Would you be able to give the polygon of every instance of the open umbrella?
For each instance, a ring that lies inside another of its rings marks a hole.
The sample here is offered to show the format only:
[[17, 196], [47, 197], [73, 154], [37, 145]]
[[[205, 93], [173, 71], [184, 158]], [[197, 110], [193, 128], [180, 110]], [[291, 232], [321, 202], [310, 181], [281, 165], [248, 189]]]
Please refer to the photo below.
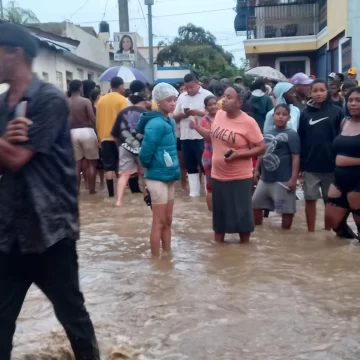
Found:
[[257, 77], [267, 78], [267, 79], [279, 81], [288, 81], [288, 79], [279, 71], [271, 67], [265, 66], [259, 66], [261, 67], [256, 67], [246, 72], [246, 75]]
[[108, 82], [112, 80], [112, 78], [116, 77], [117, 76], [122, 78], [126, 83], [130, 83], [135, 80], [139, 80], [143, 82], [148, 82], [148, 80], [145, 75], [135, 68], [123, 66], [116, 66], [108, 69], [100, 76], [99, 81], [102, 82]]

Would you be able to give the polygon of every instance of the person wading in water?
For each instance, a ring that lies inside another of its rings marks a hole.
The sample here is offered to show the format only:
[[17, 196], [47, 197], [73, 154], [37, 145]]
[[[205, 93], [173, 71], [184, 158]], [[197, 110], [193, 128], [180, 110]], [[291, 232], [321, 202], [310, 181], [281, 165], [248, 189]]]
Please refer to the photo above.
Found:
[[38, 80], [32, 73], [32, 64], [37, 52], [36, 40], [24, 28], [13, 24], [6, 23], [0, 25], [0, 83], [8, 83], [10, 87], [9, 91], [0, 97], [0, 176], [0, 263], [0, 360], [11, 360], [12, 342], [17, 318], [28, 290], [34, 282], [53, 304], [56, 316], [63, 326], [70, 341], [76, 360], [101, 360], [93, 326], [84, 305], [84, 298], [79, 288], [78, 258], [76, 248], [76, 241], [79, 237], [79, 218], [76, 169], [70, 134], [69, 110], [64, 94], [54, 86]]

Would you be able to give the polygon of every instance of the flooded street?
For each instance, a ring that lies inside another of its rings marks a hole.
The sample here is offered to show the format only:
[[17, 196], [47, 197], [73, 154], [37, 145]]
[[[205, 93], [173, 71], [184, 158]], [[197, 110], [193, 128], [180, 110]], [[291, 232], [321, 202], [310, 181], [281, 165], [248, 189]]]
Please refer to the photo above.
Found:
[[[280, 218], [276, 215], [265, 221], [265, 225], [254, 233], [250, 245], [238, 245], [236, 236], [227, 236], [228, 244], [220, 245], [213, 242], [211, 215], [206, 209], [205, 198], [192, 199], [182, 196], [178, 189], [173, 228], [173, 255], [159, 260], [151, 260], [148, 238], [151, 224], [151, 213], [139, 196], [126, 194], [124, 208], [118, 209], [101, 193], [92, 198], [83, 193], [81, 198], [82, 236], [78, 244], [81, 284], [96, 331], [103, 360], [108, 359], [109, 350], [114, 352], [111, 359], [172, 360], [352, 360], [360, 359], [360, 248], [357, 244], [335, 238], [332, 234], [323, 231], [323, 210], [318, 211], [318, 233], [311, 235], [307, 234], [303, 205], [300, 201], [293, 228], [290, 232], [280, 231]], [[68, 343], [60, 326], [55, 318], [51, 305], [37, 288], [32, 287], [27, 297], [18, 322], [14, 345], [13, 360], [70, 360]]]

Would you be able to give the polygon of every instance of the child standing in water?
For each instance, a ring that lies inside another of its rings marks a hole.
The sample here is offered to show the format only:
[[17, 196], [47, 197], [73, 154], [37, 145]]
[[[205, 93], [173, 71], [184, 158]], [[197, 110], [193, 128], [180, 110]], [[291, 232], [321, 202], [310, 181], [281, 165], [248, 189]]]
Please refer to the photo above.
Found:
[[[343, 118], [343, 112], [341, 107], [332, 104], [328, 96], [328, 88], [326, 82], [320, 79], [316, 79], [311, 85], [311, 99], [308, 103], [306, 108], [301, 115], [298, 133], [301, 141], [301, 170], [304, 171], [304, 192], [306, 203], [306, 215], [308, 231], [315, 232], [316, 212], [316, 201], [322, 197], [326, 204], [328, 200], [328, 194], [329, 188], [333, 180], [333, 175], [335, 167], [335, 154], [332, 147], [332, 143], [339, 133], [341, 122]], [[325, 229], [330, 230], [331, 228], [328, 219], [325, 218]]]
[[[207, 203], [209, 211], [212, 211], [212, 192], [211, 179], [212, 157], [213, 153], [212, 144], [208, 142], [205, 142], [204, 150], [202, 158], [202, 162], [205, 174], [206, 181], [206, 185]], [[202, 119], [201, 124], [202, 128], [210, 130], [213, 121], [217, 112], [218, 108], [217, 98], [211, 95], [204, 99], [205, 110], [207, 111], [207, 115]]]
[[263, 209], [274, 211], [282, 215], [282, 225], [283, 229], [289, 230], [292, 225], [294, 215], [296, 211], [296, 197], [295, 190], [300, 167], [300, 140], [296, 131], [292, 129], [287, 128], [287, 124], [290, 119], [290, 107], [286, 104], [280, 104], [275, 107], [273, 117], [275, 128], [267, 132], [264, 136], [266, 147], [266, 152], [258, 161], [256, 165], [254, 176], [258, 183], [253, 198], [253, 209], [255, 225], [261, 225], [263, 221]]

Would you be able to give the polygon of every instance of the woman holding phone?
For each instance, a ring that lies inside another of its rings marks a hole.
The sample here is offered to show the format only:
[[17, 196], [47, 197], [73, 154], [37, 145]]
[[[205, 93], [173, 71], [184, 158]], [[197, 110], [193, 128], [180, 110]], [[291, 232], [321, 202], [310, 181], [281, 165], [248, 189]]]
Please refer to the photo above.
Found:
[[211, 142], [213, 147], [212, 170], [213, 222], [213, 228], [215, 235], [215, 240], [220, 243], [224, 242], [226, 233], [239, 233], [241, 244], [249, 241], [250, 235], [254, 230], [254, 223], [252, 211], [252, 196], [253, 168], [252, 159], [265, 153], [264, 138], [256, 121], [241, 110], [243, 104], [247, 96], [246, 89], [236, 84], [231, 87], [227, 88], [225, 92], [222, 107], [217, 113], [210, 130], [203, 128], [194, 122], [191, 123], [191, 127], [204, 137], [205, 141]]

